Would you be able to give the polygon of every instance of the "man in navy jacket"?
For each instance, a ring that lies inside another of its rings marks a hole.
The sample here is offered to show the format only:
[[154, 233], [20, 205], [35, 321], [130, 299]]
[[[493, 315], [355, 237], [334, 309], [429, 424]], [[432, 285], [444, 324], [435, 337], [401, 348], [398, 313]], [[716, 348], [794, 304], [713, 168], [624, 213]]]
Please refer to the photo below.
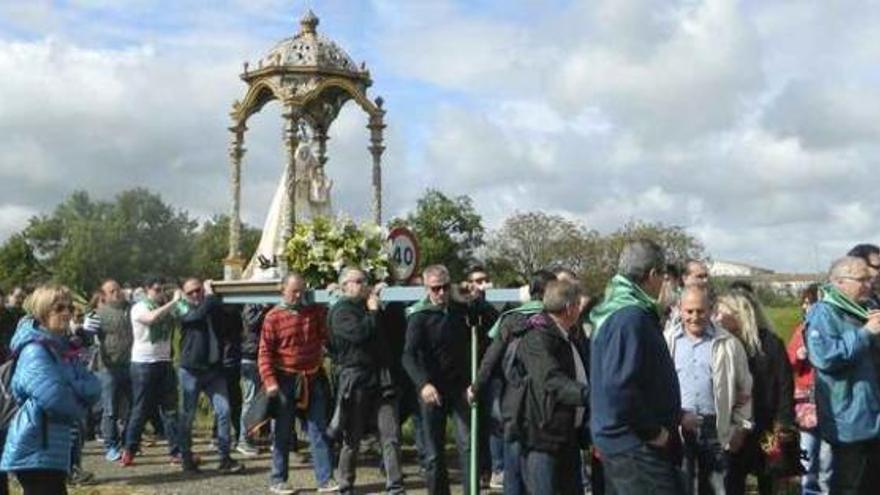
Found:
[[651, 240], [633, 241], [624, 247], [618, 265], [618, 273], [610, 282], [605, 301], [590, 313], [594, 327], [591, 344], [590, 374], [592, 385], [590, 399], [593, 440], [601, 455], [605, 471], [605, 481], [610, 493], [633, 495], [646, 494], [661, 495], [682, 493], [684, 488], [674, 453], [679, 442], [677, 431], [680, 414], [679, 385], [673, 362], [663, 340], [655, 299], [659, 293], [663, 280], [665, 262], [662, 248]]

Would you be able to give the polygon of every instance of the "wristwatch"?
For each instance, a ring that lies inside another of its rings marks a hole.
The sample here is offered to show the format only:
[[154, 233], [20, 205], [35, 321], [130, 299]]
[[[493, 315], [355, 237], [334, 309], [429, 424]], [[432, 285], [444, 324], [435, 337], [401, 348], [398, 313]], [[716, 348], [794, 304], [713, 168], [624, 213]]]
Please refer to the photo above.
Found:
[[752, 421], [747, 420], [743, 420], [740, 424], [740, 428], [746, 431], [751, 431], [753, 430], [755, 425]]

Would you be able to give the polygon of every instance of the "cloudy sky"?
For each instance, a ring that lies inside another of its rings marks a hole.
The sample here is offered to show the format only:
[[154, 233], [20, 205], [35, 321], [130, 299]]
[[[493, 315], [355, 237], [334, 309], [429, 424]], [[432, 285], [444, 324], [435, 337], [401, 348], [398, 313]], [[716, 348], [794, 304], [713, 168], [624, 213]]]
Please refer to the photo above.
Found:
[[[496, 226], [513, 211], [543, 210], [578, 219], [603, 232], [634, 218], [684, 226], [704, 242], [712, 256], [790, 271], [817, 271], [856, 241], [880, 241], [880, 144], [880, 29], [879, 1], [587, 0], [325, 0], [165, 0], [0, 0], [0, 240], [21, 228], [29, 216], [49, 210], [72, 190], [85, 189], [101, 199], [138, 185], [160, 192], [168, 201], [200, 217], [227, 211], [229, 203], [227, 147], [230, 103], [244, 94], [245, 86], [237, 77], [243, 60], [256, 60], [278, 41], [297, 32], [300, 14], [311, 7], [321, 19], [319, 31], [338, 41], [356, 61], [365, 60], [374, 78], [371, 94], [386, 99], [388, 130], [385, 175], [386, 217], [407, 211], [427, 186], [472, 197], [489, 226]], [[328, 173], [335, 179], [335, 205], [352, 217], [366, 217], [369, 206], [369, 157], [366, 118], [350, 103], [330, 132]], [[244, 218], [260, 225], [283, 166], [280, 109], [272, 104], [250, 120], [244, 171]]]

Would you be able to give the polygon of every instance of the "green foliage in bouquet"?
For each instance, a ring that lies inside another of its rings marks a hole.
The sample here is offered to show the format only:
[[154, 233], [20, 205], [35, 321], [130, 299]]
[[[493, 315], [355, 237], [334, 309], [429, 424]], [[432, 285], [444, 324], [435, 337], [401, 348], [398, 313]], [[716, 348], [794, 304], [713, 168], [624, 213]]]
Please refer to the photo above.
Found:
[[286, 252], [289, 269], [301, 273], [312, 288], [324, 287], [331, 283], [337, 282], [340, 270], [347, 266], [355, 266], [361, 268], [373, 282], [383, 281], [388, 276], [390, 264], [388, 250], [382, 230], [377, 226], [370, 224], [359, 226], [349, 219], [340, 219], [319, 217], [308, 223], [304, 222], [296, 225], [294, 234], [288, 243]]

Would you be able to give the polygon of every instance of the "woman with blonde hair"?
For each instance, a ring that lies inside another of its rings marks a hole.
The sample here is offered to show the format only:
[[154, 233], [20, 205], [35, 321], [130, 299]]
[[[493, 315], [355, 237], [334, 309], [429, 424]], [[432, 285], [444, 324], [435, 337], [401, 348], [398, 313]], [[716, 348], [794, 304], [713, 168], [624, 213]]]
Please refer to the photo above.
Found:
[[730, 456], [728, 473], [725, 482], [726, 494], [745, 494], [745, 481], [748, 474], [754, 474], [758, 480], [759, 494], [766, 495], [773, 493], [774, 476], [786, 476], [791, 474], [778, 472], [777, 467], [784, 465], [775, 457], [771, 457], [760, 444], [777, 432], [793, 432], [797, 441], [794, 422], [793, 374], [784, 343], [776, 334], [761, 305], [754, 294], [744, 289], [735, 289], [718, 297], [715, 308], [715, 321], [741, 340], [747, 352], [750, 371], [753, 377], [752, 399], [753, 403], [753, 428], [743, 448]]
[[19, 405], [19, 409], [11, 420], [0, 463], [0, 471], [15, 473], [25, 495], [49, 494], [66, 495], [66, 479], [70, 465], [71, 443], [71, 429], [86, 417], [88, 408], [100, 398], [100, 386], [97, 378], [82, 365], [70, 357], [70, 346], [67, 336], [74, 310], [70, 289], [60, 285], [50, 284], [37, 288], [25, 303], [26, 316], [20, 321], [12, 340], [11, 347], [16, 364], [12, 380], [12, 392]]

